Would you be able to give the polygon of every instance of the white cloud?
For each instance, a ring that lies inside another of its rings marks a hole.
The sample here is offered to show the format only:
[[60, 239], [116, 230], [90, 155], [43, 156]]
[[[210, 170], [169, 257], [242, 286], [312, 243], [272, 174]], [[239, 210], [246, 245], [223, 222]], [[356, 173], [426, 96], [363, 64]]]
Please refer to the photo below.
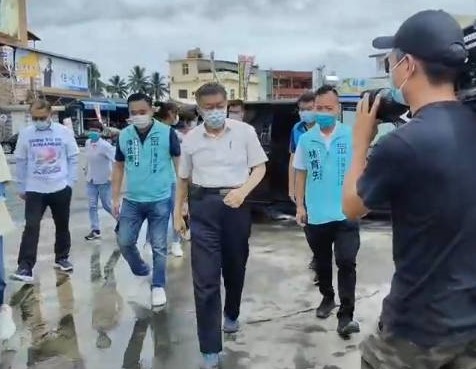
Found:
[[30, 28], [44, 40], [37, 46], [43, 49], [95, 61], [106, 78], [116, 73], [126, 77], [131, 67], [138, 64], [144, 66], [150, 71], [168, 72], [166, 61], [169, 53], [184, 53], [190, 48], [201, 47], [204, 52], [215, 51], [217, 58], [236, 60], [238, 53], [249, 53], [255, 55], [260, 66], [264, 68], [310, 70], [321, 64], [326, 64], [329, 70], [335, 70], [342, 76], [367, 76], [373, 73], [373, 63], [366, 57], [373, 52], [370, 41], [377, 35], [394, 33], [402, 21], [416, 11], [429, 8], [442, 8], [451, 13], [466, 14], [476, 14], [476, 0], [346, 0], [334, 1], [300, 0], [143, 0], [139, 2], [135, 0], [38, 0], [29, 2]]

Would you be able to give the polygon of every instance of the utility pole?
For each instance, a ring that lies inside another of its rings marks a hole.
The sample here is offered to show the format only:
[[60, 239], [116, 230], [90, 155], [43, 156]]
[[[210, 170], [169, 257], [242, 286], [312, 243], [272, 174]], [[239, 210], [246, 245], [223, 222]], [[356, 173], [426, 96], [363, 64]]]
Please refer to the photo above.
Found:
[[215, 82], [220, 83], [219, 79], [216, 72], [215, 63], [215, 55], [214, 51], [211, 51], [210, 56], [211, 69], [213, 77]]
[[316, 90], [324, 84], [325, 77], [325, 73], [326, 65], [321, 65], [316, 68], [316, 77], [314, 83], [313, 90]]

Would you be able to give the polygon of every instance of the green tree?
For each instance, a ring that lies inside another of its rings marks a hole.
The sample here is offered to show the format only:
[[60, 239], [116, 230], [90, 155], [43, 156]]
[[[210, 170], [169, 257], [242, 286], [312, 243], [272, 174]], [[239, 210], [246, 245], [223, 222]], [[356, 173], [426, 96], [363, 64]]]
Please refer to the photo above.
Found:
[[146, 69], [137, 65], [132, 68], [132, 69], [128, 78], [128, 86], [131, 92], [136, 93], [147, 93], [149, 88], [149, 78], [146, 74]]
[[106, 88], [107, 91], [115, 97], [116, 96], [120, 98], [124, 98], [127, 96], [128, 92], [128, 88], [127, 84], [124, 79], [122, 79], [119, 75], [115, 75], [109, 79], [109, 83], [107, 87]]
[[101, 74], [96, 64], [92, 63], [89, 68], [89, 87], [90, 91], [93, 96], [103, 96], [103, 91], [106, 87], [105, 83], [101, 81]]
[[154, 72], [150, 77], [149, 88], [149, 94], [155, 99], [153, 100], [159, 101], [163, 99], [168, 93], [169, 95], [169, 88], [165, 77], [158, 72]]

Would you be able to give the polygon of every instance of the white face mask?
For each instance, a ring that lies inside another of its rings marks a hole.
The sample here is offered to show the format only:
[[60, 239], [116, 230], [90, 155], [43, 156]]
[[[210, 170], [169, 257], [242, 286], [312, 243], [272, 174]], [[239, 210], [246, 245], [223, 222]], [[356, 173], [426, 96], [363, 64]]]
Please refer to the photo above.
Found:
[[196, 127], [198, 123], [198, 120], [196, 119], [190, 122], [190, 128], [192, 129]]
[[44, 130], [48, 129], [50, 127], [51, 123], [50, 119], [44, 119], [46, 120], [41, 120], [33, 121], [34, 126], [35, 124], [36, 129], [41, 131]]
[[151, 123], [152, 120], [151, 119], [150, 115], [146, 114], [144, 115], [135, 115], [130, 117], [129, 121], [135, 126], [139, 129], [142, 129], [148, 127]]
[[229, 114], [229, 118], [233, 120], [242, 121], [243, 119], [243, 115], [241, 113], [237, 113], [231, 112]]

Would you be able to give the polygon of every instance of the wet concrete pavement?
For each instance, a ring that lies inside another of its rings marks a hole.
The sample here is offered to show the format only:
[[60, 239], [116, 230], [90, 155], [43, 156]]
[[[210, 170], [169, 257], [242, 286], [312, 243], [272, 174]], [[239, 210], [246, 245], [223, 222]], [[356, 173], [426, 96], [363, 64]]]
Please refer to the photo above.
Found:
[[[71, 221], [73, 243], [71, 256], [75, 266], [74, 274], [70, 276], [54, 272], [53, 267], [54, 224], [48, 215], [42, 223], [38, 262], [34, 272], [36, 281], [33, 286], [25, 286], [17, 282], [10, 282], [7, 289], [18, 330], [11, 340], [3, 344], [0, 368], [103, 369], [195, 369], [199, 363], [190, 264], [190, 245], [185, 245], [185, 259], [170, 258], [168, 268], [168, 304], [165, 310], [155, 313], [148, 309], [149, 295], [140, 287], [116, 249], [113, 231], [114, 222], [104, 211], [100, 213], [103, 226], [103, 238], [99, 241], [88, 242], [83, 239], [89, 230], [84, 180], [82, 177], [75, 189]], [[251, 249], [241, 315], [242, 329], [237, 335], [225, 337], [224, 369], [311, 369], [315, 368], [338, 369], [360, 369], [358, 344], [365, 335], [374, 329], [383, 297], [388, 290], [392, 269], [390, 228], [385, 221], [364, 222], [361, 235], [362, 245], [359, 256], [356, 319], [361, 323], [362, 333], [347, 341], [341, 340], [336, 333], [337, 322], [334, 315], [326, 321], [316, 320], [314, 311], [320, 301], [316, 287], [312, 283], [312, 274], [307, 268], [310, 256], [302, 231], [291, 223], [260, 223], [253, 226]], [[19, 226], [18, 230], [7, 237], [5, 256], [7, 273], [14, 271], [21, 232], [22, 205], [10, 192], [9, 205]]]

